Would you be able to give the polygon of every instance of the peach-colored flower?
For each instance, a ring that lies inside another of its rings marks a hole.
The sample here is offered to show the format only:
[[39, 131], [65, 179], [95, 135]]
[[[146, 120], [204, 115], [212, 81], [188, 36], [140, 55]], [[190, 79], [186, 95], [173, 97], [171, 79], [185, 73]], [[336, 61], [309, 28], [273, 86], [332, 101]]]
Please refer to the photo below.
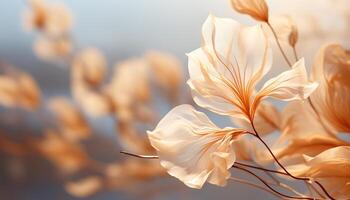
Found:
[[324, 123], [340, 132], [350, 132], [350, 120], [349, 116], [350, 112], [350, 81], [349, 77], [350, 73], [350, 52], [339, 45], [335, 44], [331, 44], [324, 47], [319, 51], [314, 64], [312, 72], [312, 78], [320, 83], [320, 86], [311, 97], [311, 98], [314, 103], [316, 108], [322, 116]]
[[201, 188], [206, 181], [217, 185], [224, 186], [227, 180], [230, 176], [229, 170], [234, 163], [236, 158], [232, 144], [239, 135], [246, 132], [242, 130], [233, 128], [227, 128], [221, 129], [211, 122], [205, 114], [197, 111], [191, 105], [180, 105], [169, 112], [158, 124], [154, 131], [148, 133], [149, 138], [153, 147], [157, 150], [161, 165], [166, 168], [169, 174], [177, 178], [183, 182], [188, 186], [194, 188]]
[[265, 1], [266, 0], [230, 0], [232, 7], [238, 12], [243, 13], [241, 14], [246, 14], [259, 21], [268, 22], [269, 18], [268, 7]]
[[157, 84], [166, 92], [170, 99], [178, 98], [179, 93], [179, 89], [181, 88], [181, 84], [183, 79], [182, 71], [182, 67], [180, 61], [174, 56], [170, 54], [156, 51], [149, 51], [145, 56], [145, 57], [149, 64], [152, 71], [152, 74]]
[[5, 73], [0, 75], [0, 104], [5, 105], [3, 106], [13, 107], [17, 106], [31, 110], [36, 109], [40, 105], [41, 101], [41, 94], [40, 89], [34, 79], [28, 74], [24, 72], [10, 68], [10, 69], [5, 71]]
[[76, 172], [80, 170], [86, 166], [89, 160], [88, 156], [78, 144], [70, 141], [66, 139], [56, 132], [52, 131], [53, 130], [49, 130], [45, 132], [45, 137], [41, 140], [35, 140], [33, 143], [40, 153], [48, 159], [58, 168], [65, 173], [72, 173]]
[[262, 100], [268, 97], [272, 97], [278, 99], [288, 101], [296, 99], [305, 99], [317, 88], [317, 83], [311, 83], [308, 81], [303, 58], [295, 63], [290, 70], [286, 71], [275, 77], [267, 81], [259, 91], [255, 92], [256, 85], [271, 68], [272, 56], [268, 41], [260, 25], [250, 27], [246, 27], [231, 19], [217, 18], [213, 16], [209, 16], [203, 26], [202, 32], [204, 43], [202, 47], [194, 51], [189, 54], [189, 67], [190, 79], [188, 82], [192, 90], [194, 101], [200, 106], [208, 109], [219, 114], [230, 115], [234, 117], [239, 117], [248, 121], [253, 121], [254, 115], [258, 106]]
[[79, 105], [83, 111], [90, 115], [95, 117], [104, 115], [109, 114], [114, 110], [113, 106], [112, 101], [107, 93], [107, 91], [101, 90], [102, 91], [97, 91], [88, 87], [85, 83], [79, 82], [77, 81], [72, 84], [72, 90], [73, 96], [75, 100]]
[[80, 81], [84, 82], [88, 85], [94, 87], [100, 85], [104, 79], [106, 72], [106, 63], [105, 59], [103, 55], [98, 49], [92, 48], [87, 48], [78, 54], [74, 59], [72, 63], [72, 80], [75, 81]]
[[57, 121], [59, 127], [62, 133], [63, 135], [64, 133], [65, 138], [75, 141], [82, 139], [88, 138], [90, 135], [90, 128], [88, 123], [83, 115], [79, 109], [71, 102], [64, 98], [55, 98], [49, 100], [48, 105], [49, 109], [53, 112]]
[[28, 2], [31, 7], [30, 10], [26, 11], [24, 17], [25, 22], [25, 26], [30, 29], [37, 29], [44, 32], [46, 34], [54, 36], [63, 35], [67, 33], [71, 29], [72, 23], [72, 17], [69, 10], [62, 4], [58, 4], [48, 3], [43, 0], [29, 0]]
[[[112, 80], [107, 89], [112, 99], [119, 117], [123, 118], [124, 121], [134, 119], [137, 115], [141, 115], [146, 113], [143, 113], [143, 108], [149, 101], [151, 97], [150, 94], [149, 73], [149, 69], [146, 61], [143, 59], [133, 58], [120, 63], [116, 64], [116, 69], [112, 78]], [[148, 113], [147, 115], [152, 113]]]
[[72, 46], [71, 42], [68, 38], [64, 37], [57, 38], [53, 39], [46, 37], [41, 37], [36, 40], [33, 48], [35, 53], [40, 59], [47, 60], [51, 60], [65, 58], [70, 54], [72, 50]]
[[314, 180], [321, 182], [326, 189], [334, 198], [339, 199], [349, 199], [350, 195], [350, 146], [338, 146], [324, 151], [316, 156], [304, 156], [304, 162], [300, 164], [292, 165], [288, 167], [289, 171], [296, 176], [303, 177], [310, 177]]
[[90, 176], [85, 178], [84, 178], [77, 181], [71, 181], [65, 184], [65, 188], [67, 192], [76, 197], [83, 198], [83, 197], [87, 197], [98, 192], [99, 191], [103, 189], [104, 183], [102, 178], [98, 176]]

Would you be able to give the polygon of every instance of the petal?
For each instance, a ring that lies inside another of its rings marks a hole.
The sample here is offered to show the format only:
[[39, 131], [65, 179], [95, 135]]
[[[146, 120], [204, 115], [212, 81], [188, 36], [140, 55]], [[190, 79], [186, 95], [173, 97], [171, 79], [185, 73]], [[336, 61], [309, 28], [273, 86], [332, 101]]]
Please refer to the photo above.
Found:
[[318, 87], [318, 83], [314, 82], [312, 83], [308, 82], [304, 59], [303, 58], [293, 65], [291, 69], [282, 73], [276, 77], [271, 79], [265, 83], [263, 87], [257, 95], [257, 99], [264, 98], [268, 96], [278, 99], [286, 101], [290, 101], [296, 99], [303, 100], [309, 97], [312, 92]]
[[238, 12], [243, 13], [241, 14], [246, 14], [257, 20], [265, 22], [267, 22], [269, 19], [268, 7], [265, 1], [266, 0], [230, 0], [232, 7]]
[[243, 131], [230, 128], [220, 129], [211, 122], [205, 114], [197, 111], [191, 105], [180, 105], [168, 113], [158, 124], [154, 131], [148, 133], [149, 138], [152, 146], [157, 150], [161, 165], [166, 168], [169, 174], [177, 178], [183, 182], [188, 186], [194, 188], [201, 188], [207, 179], [214, 184], [221, 185], [225, 185], [227, 179], [229, 174], [228, 169], [234, 164], [235, 158], [232, 146], [233, 133], [239, 133]]
[[189, 71], [190, 77], [189, 84], [193, 92], [195, 101], [199, 105], [219, 114], [228, 115], [248, 115], [250, 111], [247, 110], [251, 98], [256, 84], [270, 69], [272, 60], [271, 53], [266, 36], [259, 25], [251, 27], [246, 27], [233, 20], [224, 18], [217, 18], [213, 16], [209, 16], [203, 26], [202, 33], [204, 42], [203, 47], [188, 54], [189, 60]]

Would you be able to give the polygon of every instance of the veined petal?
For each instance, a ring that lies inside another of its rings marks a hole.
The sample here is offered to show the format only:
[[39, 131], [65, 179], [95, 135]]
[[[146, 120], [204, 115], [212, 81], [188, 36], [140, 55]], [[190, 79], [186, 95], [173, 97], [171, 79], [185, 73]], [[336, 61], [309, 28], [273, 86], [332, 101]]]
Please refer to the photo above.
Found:
[[[257, 83], [271, 68], [272, 55], [267, 38], [260, 25], [249, 27], [244, 26], [231, 19], [223, 18], [218, 18], [210, 15], [205, 22], [202, 29], [203, 41], [203, 47], [194, 51], [189, 54], [189, 68], [190, 78], [189, 83], [195, 95], [195, 101], [201, 106], [209, 109], [219, 114], [230, 115], [240, 114], [249, 115], [250, 103], [253, 94], [254, 88]], [[231, 103], [231, 107], [226, 105]], [[202, 88], [205, 84], [206, 89]]]
[[278, 99], [286, 101], [294, 100], [296, 99], [303, 100], [309, 97], [312, 92], [318, 87], [318, 83], [314, 82], [312, 83], [308, 81], [306, 72], [304, 59], [303, 58], [293, 65], [291, 69], [282, 73], [276, 77], [271, 79], [265, 83], [263, 87], [257, 95], [257, 99], [261, 99], [269, 96]]
[[206, 180], [213, 184], [222, 186], [226, 184], [226, 181], [230, 174], [228, 170], [233, 164], [235, 160], [235, 156], [232, 145], [233, 139], [244, 132], [238, 129], [228, 128], [221, 129], [211, 122], [205, 114], [197, 111], [191, 105], [180, 105], [169, 112], [158, 124], [154, 131], [147, 132], [152, 146], [157, 150], [161, 165], [166, 168], [169, 174], [177, 178], [183, 182], [188, 186], [194, 188], [201, 188]]

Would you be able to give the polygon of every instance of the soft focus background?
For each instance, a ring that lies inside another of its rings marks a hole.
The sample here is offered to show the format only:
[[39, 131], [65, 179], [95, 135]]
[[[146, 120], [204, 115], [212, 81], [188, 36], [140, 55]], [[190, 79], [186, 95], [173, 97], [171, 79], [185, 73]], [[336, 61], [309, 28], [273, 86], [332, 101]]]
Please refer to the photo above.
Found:
[[[239, 15], [232, 10], [227, 0], [110, 0], [61, 0], [70, 10], [74, 18], [73, 27], [71, 35], [78, 49], [92, 46], [97, 48], [103, 52], [107, 59], [109, 66], [131, 57], [142, 56], [147, 50], [154, 49], [171, 53], [180, 59], [183, 66], [184, 76], [187, 77], [187, 59], [185, 54], [199, 47], [200, 43], [201, 26], [209, 13], [222, 17], [231, 17], [243, 23], [254, 24], [253, 20], [245, 16]], [[68, 67], [63, 64], [56, 64], [38, 59], [32, 49], [33, 43], [36, 33], [26, 31], [23, 27], [23, 12], [28, 6], [26, 0], [0, 0], [0, 60], [11, 64], [31, 74], [38, 82], [45, 98], [60, 95], [69, 96], [70, 90], [69, 72]], [[315, 52], [324, 42], [337, 41], [349, 46], [349, 18], [346, 6], [339, 1], [311, 0], [307, 2], [299, 0], [270, 0], [271, 14], [277, 14], [284, 13], [296, 16], [301, 35], [301, 41], [297, 47], [300, 56], [305, 56], [307, 63], [311, 64]], [[48, 162], [31, 158], [22, 161], [1, 153], [0, 160], [0, 199], [26, 199], [30, 200], [45, 199], [76, 199], [65, 192], [60, 179], [60, 175], [55, 172]], [[230, 183], [224, 188], [208, 185], [201, 190], [195, 190], [187, 188], [174, 178], [167, 178], [143, 183], [127, 192], [117, 190], [100, 192], [86, 199], [146, 199], [149, 195], [149, 199], [209, 199], [222, 198], [239, 199], [274, 199], [270, 194], [236, 183]], [[125, 158], [117, 152], [122, 149], [116, 145], [112, 121], [107, 119], [91, 119], [99, 133], [110, 139], [107, 144], [103, 141], [88, 142], [89, 150], [98, 160], [111, 161]], [[19, 122], [13, 127], [9, 128], [7, 134], [15, 134], [29, 126], [42, 123], [39, 119], [32, 119], [28, 122]], [[302, 23], [306, 20], [306, 15], [313, 15], [320, 34], [316, 36], [311, 34], [312, 28]], [[274, 69], [271, 75], [275, 74], [287, 68], [280, 56], [276, 51]], [[227, 125], [230, 121], [215, 117], [218, 124], [222, 126]], [[14, 115], [30, 115], [17, 111]], [[332, 29], [334, 34], [327, 34], [327, 29]], [[0, 112], [7, 113], [6, 109], [1, 108]], [[6, 127], [6, 122], [1, 122], [1, 126]], [[146, 191], [156, 194], [150, 196]], [[165, 108], [162, 115], [170, 108]], [[18, 177], [10, 175], [19, 173]], [[143, 194], [137, 191], [143, 189]]]

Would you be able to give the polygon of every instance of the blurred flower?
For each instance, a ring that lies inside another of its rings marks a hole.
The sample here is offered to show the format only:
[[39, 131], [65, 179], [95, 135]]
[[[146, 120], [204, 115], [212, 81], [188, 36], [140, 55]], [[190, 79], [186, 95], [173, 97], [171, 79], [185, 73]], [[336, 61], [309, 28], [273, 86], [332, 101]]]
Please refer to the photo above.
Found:
[[74, 106], [71, 102], [64, 98], [54, 98], [49, 101], [48, 104], [49, 109], [52, 111], [56, 118], [60, 131], [64, 136], [65, 137], [73, 141], [77, 141], [81, 139], [85, 139], [89, 137], [91, 133], [90, 132], [89, 124], [88, 123], [83, 115], [78, 108]]
[[68, 9], [64, 5], [60, 4], [56, 4], [48, 3], [43, 0], [28, 0], [29, 5], [31, 6], [30, 10], [27, 10], [24, 15], [25, 27], [32, 29], [36, 29], [42, 31], [46, 34], [53, 36], [63, 35], [67, 33], [71, 29], [72, 23], [72, 18]]
[[76, 197], [82, 198], [87, 197], [98, 192], [98, 191], [103, 189], [103, 180], [101, 177], [97, 176], [91, 176], [84, 178], [77, 181], [72, 181], [65, 184], [65, 188], [67, 192]]
[[37, 39], [34, 45], [34, 51], [38, 57], [44, 60], [64, 59], [68, 57], [72, 50], [72, 45], [69, 39], [65, 37], [61, 37], [59, 38], [53, 39], [46, 37], [39, 37], [41, 38]]
[[105, 77], [106, 71], [106, 62], [105, 58], [101, 52], [97, 49], [93, 48], [88, 48], [79, 53], [74, 59], [72, 63], [72, 80], [75, 81], [79, 81], [84, 82], [88, 85], [93, 87], [98, 86], [102, 83]]
[[12, 69], [7, 69], [4, 73], [0, 75], [0, 104], [4, 106], [11, 107], [16, 107], [18, 106], [27, 109], [32, 110], [38, 108], [41, 102], [41, 97], [40, 90], [37, 84], [33, 78], [28, 74], [24, 72], [18, 70]]
[[231, 19], [217, 18], [213, 16], [209, 16], [203, 26], [202, 34], [204, 43], [203, 47], [194, 51], [189, 54], [189, 67], [190, 79], [188, 82], [192, 90], [194, 101], [200, 106], [217, 113], [241, 118], [249, 122], [253, 121], [256, 110], [261, 101], [268, 97], [273, 97], [277, 99], [288, 101], [296, 99], [305, 99], [317, 88], [317, 83], [311, 83], [308, 81], [303, 58], [294, 64], [291, 69], [267, 81], [259, 91], [255, 93], [255, 86], [271, 68], [272, 57], [266, 36], [260, 26], [246, 27]]
[[80, 82], [76, 82], [72, 81], [74, 82], [71, 87], [74, 99], [79, 105], [83, 111], [92, 116], [96, 117], [106, 115], [111, 113], [114, 109], [111, 100], [109, 96], [105, 90], [100, 91], [89, 88], [86, 84]]
[[243, 13], [241, 14], [246, 14], [259, 21], [268, 22], [269, 18], [268, 6], [267, 5], [265, 1], [266, 0], [230, 0], [232, 7], [238, 12]]
[[312, 101], [315, 105], [316, 109], [321, 113], [323, 120], [331, 127], [335, 128], [339, 132], [350, 132], [350, 120], [349, 116], [350, 110], [350, 78], [349, 80], [350, 72], [350, 52], [339, 45], [335, 44], [324, 46], [321, 50], [320, 50], [316, 58], [312, 71], [312, 75], [313, 79], [320, 82], [320, 86], [311, 97]]
[[276, 33], [279, 40], [281, 42], [288, 44], [292, 47], [296, 47], [295, 46], [298, 40], [298, 31], [297, 27], [295, 23], [291, 17], [287, 15], [284, 15], [280, 16], [274, 16], [269, 19], [269, 22], [273, 28]]
[[183, 78], [182, 69], [180, 61], [175, 57], [173, 55], [157, 51], [149, 51], [145, 56], [152, 70], [152, 74], [154, 77], [156, 82], [163, 90], [167, 92], [168, 97], [172, 100], [178, 98]]
[[40, 153], [53, 163], [57, 167], [64, 173], [73, 173], [78, 171], [87, 166], [89, 160], [88, 157], [82, 148], [76, 143], [70, 141], [66, 139], [61, 135], [53, 131], [49, 130], [44, 133], [44, 138], [33, 141], [33, 143]]
[[137, 112], [143, 111], [138, 109], [144, 107], [141, 105], [147, 104], [150, 99], [149, 70], [147, 63], [142, 59], [132, 59], [119, 63], [116, 65], [114, 74], [112, 80], [107, 89], [115, 105], [118, 116], [122, 118], [123, 121], [127, 120], [131, 120], [137, 115], [141, 115]]
[[222, 186], [226, 185], [226, 181], [230, 176], [229, 170], [232, 166], [236, 158], [232, 143], [239, 135], [244, 133], [243, 130], [228, 128], [221, 129], [211, 122], [205, 114], [197, 111], [191, 105], [180, 105], [171, 110], [158, 124], [154, 131], [148, 133], [151, 144], [157, 150], [161, 165], [166, 168], [169, 174], [177, 178], [183, 182], [188, 186], [194, 188], [201, 188], [207, 179], [210, 183]]
[[137, 130], [133, 125], [132, 121], [127, 120], [123, 121], [124, 120], [118, 120], [117, 125], [116, 124], [118, 131], [118, 136], [119, 142], [123, 148], [125, 150], [137, 153], [150, 153], [148, 154], [154, 153], [154, 150], [150, 144], [148, 139], [139, 133], [138, 132]]

